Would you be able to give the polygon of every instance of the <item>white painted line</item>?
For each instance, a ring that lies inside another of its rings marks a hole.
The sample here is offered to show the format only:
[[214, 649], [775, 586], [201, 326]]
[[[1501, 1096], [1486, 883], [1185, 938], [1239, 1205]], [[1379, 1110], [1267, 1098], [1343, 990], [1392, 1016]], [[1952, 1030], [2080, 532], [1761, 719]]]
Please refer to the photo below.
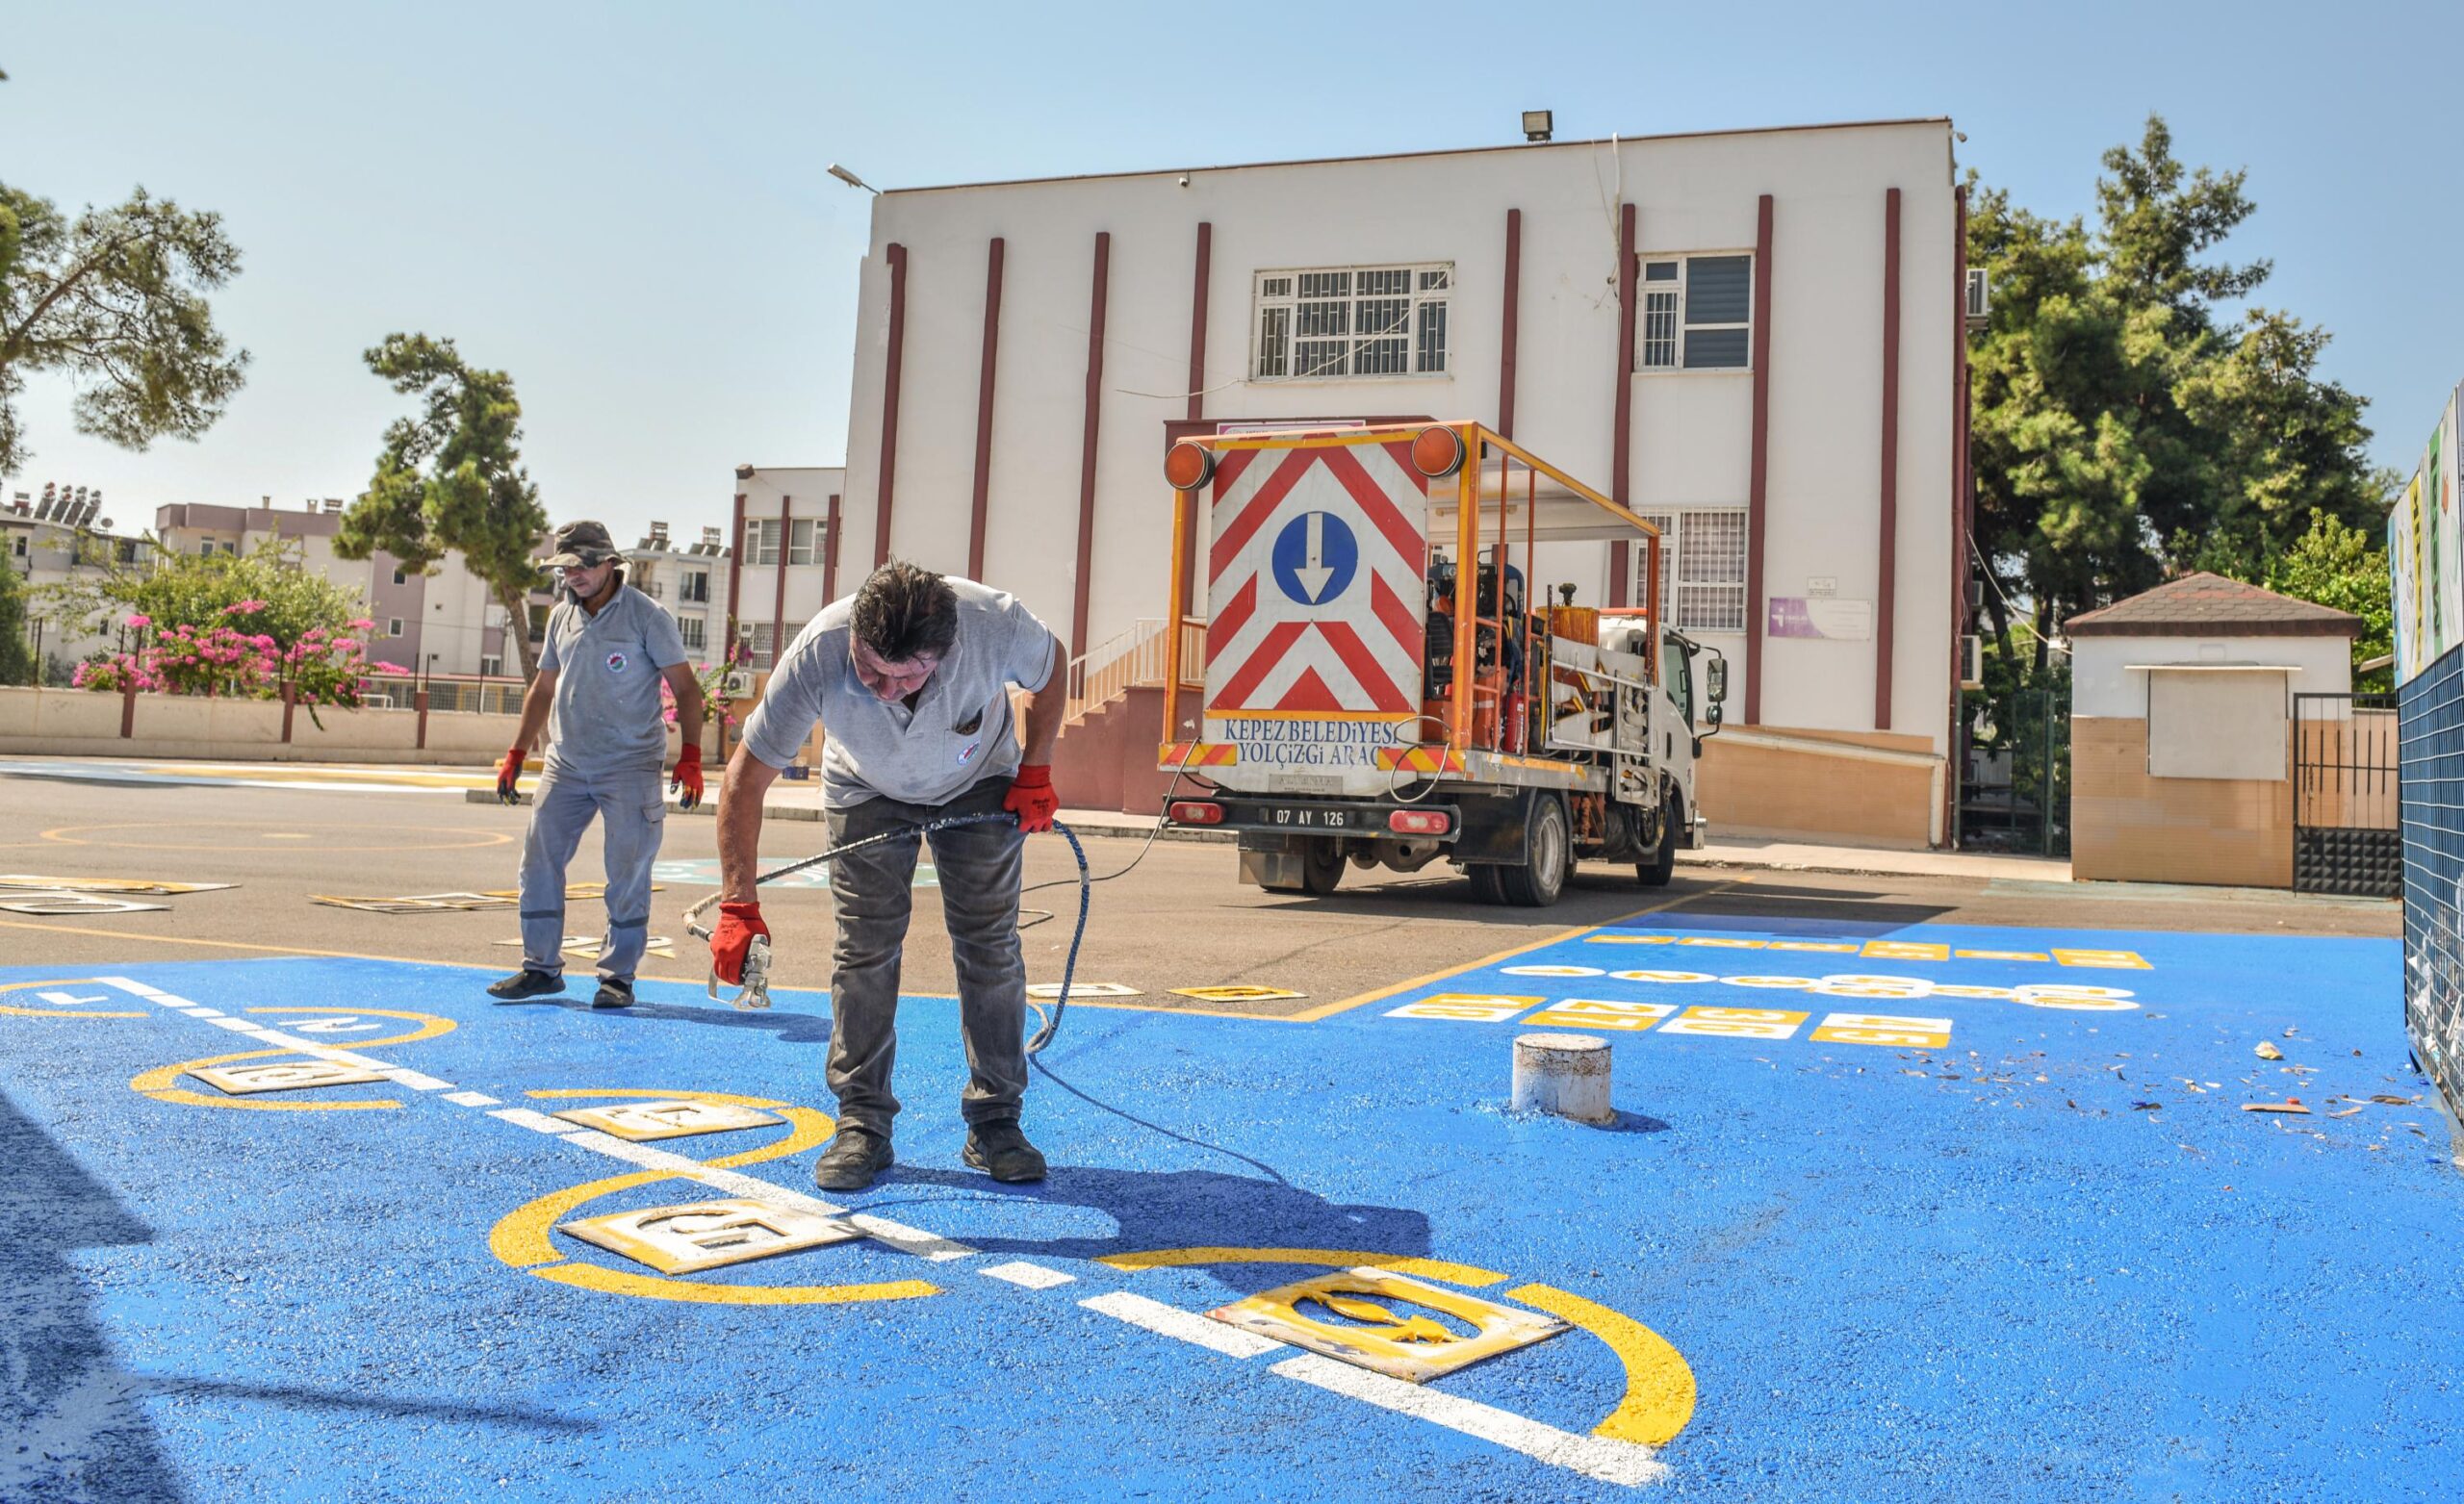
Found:
[[550, 1117], [527, 1109], [515, 1108], [490, 1111], [488, 1115], [533, 1131], [559, 1136], [582, 1132], [577, 1126]]
[[189, 1009], [204, 1007], [192, 1001], [170, 993], [147, 989], [146, 995], [159, 1005], [176, 1008]]
[[975, 1256], [980, 1250], [887, 1219], [857, 1213], [846, 1219], [876, 1239], [897, 1250], [933, 1262], [947, 1262]]
[[407, 1067], [389, 1067], [381, 1073], [399, 1083], [423, 1091], [433, 1091], [451, 1086], [452, 1083], [429, 1076]]
[[476, 1091], [466, 1090], [447, 1094], [443, 1099], [460, 1106], [475, 1108], [494, 1107], [499, 1105], [500, 1100]]
[[1231, 1358], [1245, 1359], [1287, 1347], [1273, 1339], [1218, 1322], [1154, 1299], [1124, 1291], [1116, 1291], [1079, 1301], [1078, 1305], [1149, 1331], [1210, 1349]]
[[234, 1032], [256, 1035], [263, 1035], [267, 1032], [262, 1026], [246, 1020], [219, 1016], [207, 1020], [214, 1025]]
[[981, 1268], [976, 1271], [981, 1275], [1001, 1280], [1030, 1288], [1042, 1289], [1076, 1282], [1073, 1276], [1028, 1262], [1012, 1262]]
[[844, 1211], [843, 1208], [739, 1172], [702, 1166], [692, 1173], [695, 1182], [743, 1197], [760, 1200], [767, 1204], [825, 1216], [835, 1216]]
[[191, 1006], [183, 1009], [192, 1016], [202, 1018], [218, 1018], [226, 1016], [218, 1010], [200, 1006]]
[[1271, 1372], [1392, 1411], [1422, 1418], [1601, 1481], [1629, 1486], [1660, 1481], [1668, 1470], [1649, 1446], [1593, 1436], [1579, 1436], [1491, 1407], [1347, 1364], [1310, 1353], [1273, 1364]]
[[163, 995], [156, 988], [123, 977], [99, 977], [92, 979], [94, 982], [114, 987], [143, 998], [156, 998]]

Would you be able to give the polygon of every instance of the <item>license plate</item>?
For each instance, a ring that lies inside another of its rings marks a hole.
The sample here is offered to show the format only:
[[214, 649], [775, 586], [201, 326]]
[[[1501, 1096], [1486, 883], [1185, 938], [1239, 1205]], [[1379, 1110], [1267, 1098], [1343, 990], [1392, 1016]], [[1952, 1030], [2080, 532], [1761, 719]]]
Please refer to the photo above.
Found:
[[1276, 805], [1260, 807], [1253, 811], [1252, 818], [1256, 823], [1281, 828], [1307, 829], [1356, 830], [1371, 828], [1372, 819], [1370, 811], [1339, 807]]

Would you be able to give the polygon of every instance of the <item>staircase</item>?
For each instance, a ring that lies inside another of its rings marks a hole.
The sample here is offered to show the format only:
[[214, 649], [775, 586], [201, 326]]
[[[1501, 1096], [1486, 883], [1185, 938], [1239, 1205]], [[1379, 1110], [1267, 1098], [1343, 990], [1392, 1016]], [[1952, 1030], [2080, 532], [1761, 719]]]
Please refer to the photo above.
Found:
[[[1164, 689], [1168, 669], [1167, 622], [1144, 618], [1071, 661], [1066, 668], [1066, 717], [1054, 770], [1055, 786], [1064, 807], [1158, 813], [1173, 777], [1157, 769], [1157, 748], [1164, 740]], [[1203, 686], [1187, 679], [1203, 662], [1204, 622], [1190, 618], [1182, 623], [1183, 705], [1193, 710]]]

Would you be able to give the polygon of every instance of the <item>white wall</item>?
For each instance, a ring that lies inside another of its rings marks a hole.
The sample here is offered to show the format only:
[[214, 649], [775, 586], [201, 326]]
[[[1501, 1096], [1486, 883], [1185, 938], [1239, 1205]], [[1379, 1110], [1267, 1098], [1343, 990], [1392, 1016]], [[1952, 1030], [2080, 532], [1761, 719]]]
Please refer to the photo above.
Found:
[[2073, 716], [2143, 719], [2149, 715], [2148, 673], [2128, 671], [2130, 665], [2207, 662], [2287, 666], [2297, 671], [2285, 676], [2287, 697], [2298, 693], [2346, 693], [2351, 690], [2350, 640], [2341, 637], [2286, 635], [2205, 638], [2092, 635], [2072, 639]]
[[[1498, 416], [1505, 212], [1523, 213], [1515, 438], [1610, 491], [1618, 330], [1614, 195], [1635, 203], [1642, 255], [1753, 249], [1758, 194], [1774, 195], [1770, 381], [1766, 596], [1804, 595], [1807, 575], [1835, 577], [1839, 598], [1877, 599], [1885, 191], [1901, 189], [1902, 303], [1896, 632], [1890, 729], [1944, 742], [1951, 656], [1955, 212], [1948, 123], [1938, 121], [1191, 171], [1004, 185], [890, 192], [876, 199], [871, 249], [863, 265], [849, 433], [842, 590], [873, 560], [889, 293], [888, 245], [909, 255], [892, 543], [894, 552], [953, 573], [966, 565], [988, 240], [1005, 239], [987, 581], [1016, 592], [1065, 637], [1072, 612], [1089, 303], [1094, 233], [1112, 235], [1089, 643], [1168, 611], [1171, 496], [1159, 472], [1167, 421], [1184, 417], [1196, 225], [1213, 224], [1204, 408], [1208, 420], [1421, 414], [1494, 421]], [[1255, 271], [1273, 268], [1450, 260], [1450, 370], [1445, 376], [1249, 382]], [[1747, 504], [1752, 376], [1742, 371], [1634, 374], [1631, 497], [1637, 507]], [[1874, 730], [1875, 645], [1789, 639], [1765, 642], [1764, 724], [1843, 731]], [[1588, 545], [1541, 559], [1539, 580], [1577, 579], [1583, 604], [1607, 599], [1606, 548]], [[1745, 637], [1711, 638], [1731, 659], [1732, 718], [1742, 719]]]
[[[729, 476], [732, 494], [743, 496], [746, 537], [727, 540], [741, 559], [733, 613], [740, 623], [769, 624], [783, 620], [790, 635], [828, 603], [824, 591], [827, 528], [815, 528], [823, 546], [811, 564], [788, 566], [783, 539], [778, 566], [755, 565], [748, 543], [754, 521], [780, 519], [783, 507], [789, 520], [826, 521], [830, 497], [839, 496], [843, 528], [853, 529], [848, 519], [860, 507], [846, 492], [847, 470], [842, 467], [761, 467], [749, 477]], [[841, 548], [836, 587], [841, 596], [852, 591], [871, 568], [871, 502], [868, 497], [861, 505], [867, 519], [860, 557], [852, 547]], [[711, 640], [714, 646], [723, 634], [727, 614], [727, 560], [718, 560], [714, 569]], [[783, 600], [778, 591], [783, 569], [786, 579]]]

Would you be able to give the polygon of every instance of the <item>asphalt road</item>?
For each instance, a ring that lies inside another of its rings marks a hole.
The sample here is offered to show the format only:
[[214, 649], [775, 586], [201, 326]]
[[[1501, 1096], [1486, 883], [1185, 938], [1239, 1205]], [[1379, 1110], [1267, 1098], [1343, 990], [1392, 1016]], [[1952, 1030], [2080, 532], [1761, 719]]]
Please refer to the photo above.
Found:
[[[1415, 876], [1351, 870], [1339, 893], [1321, 899], [1264, 893], [1238, 881], [1236, 854], [1224, 845], [1089, 838], [1088, 854], [1098, 882], [1078, 975], [1140, 990], [1142, 1004], [1278, 1013], [1305, 1012], [1645, 910], [1874, 928], [1955, 924], [2389, 936], [2400, 932], [2395, 905], [2163, 889], [1686, 867], [1667, 889], [1643, 889], [1626, 868], [1587, 866], [1559, 905], [1541, 910], [1483, 906], [1443, 863]], [[231, 889], [170, 897], [161, 912], [41, 917], [0, 914], [0, 962], [74, 962], [316, 952], [513, 969], [515, 926], [508, 911], [375, 914], [320, 904], [317, 897], [385, 898], [511, 889], [528, 812], [465, 802], [457, 789], [273, 788], [15, 776], [0, 762], [0, 874], [229, 883]], [[653, 932], [673, 942], [646, 962], [643, 977], [699, 982], [706, 971], [680, 915], [715, 884], [715, 825], [706, 815], [670, 817], [661, 860], [674, 864], [654, 904]], [[765, 916], [777, 940], [779, 987], [826, 987], [833, 923], [826, 887], [782, 887], [765, 893]], [[1055, 884], [1025, 900], [1053, 913], [1025, 935], [1031, 981], [1058, 981], [1076, 905], [1075, 867], [1063, 841], [1040, 836], [1029, 845], [1029, 881]], [[947, 994], [954, 984], [935, 887], [921, 880], [902, 985], [912, 994]], [[816, 852], [825, 837], [818, 824], [778, 821], [765, 828], [765, 865]], [[1249, 1003], [1175, 999], [1170, 988], [1230, 986], [1272, 987], [1303, 996]], [[595, 829], [569, 870], [575, 883], [601, 876]], [[573, 905], [573, 929], [595, 933], [596, 903]]]

